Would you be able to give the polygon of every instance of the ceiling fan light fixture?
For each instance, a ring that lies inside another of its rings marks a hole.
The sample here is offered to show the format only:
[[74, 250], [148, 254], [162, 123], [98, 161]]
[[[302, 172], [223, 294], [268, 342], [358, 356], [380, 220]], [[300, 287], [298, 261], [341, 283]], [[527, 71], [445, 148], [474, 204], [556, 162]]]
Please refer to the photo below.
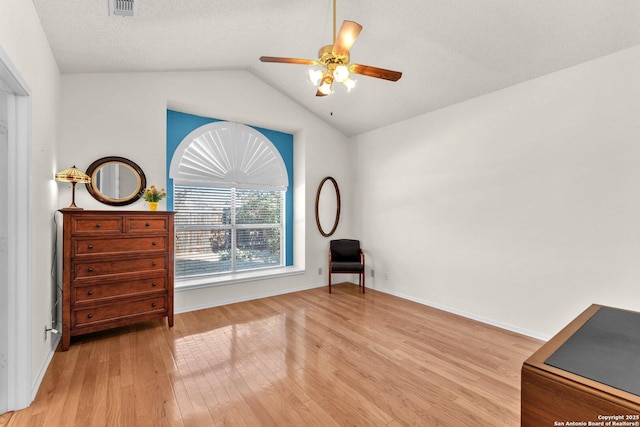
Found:
[[338, 65], [333, 72], [333, 75], [336, 81], [341, 83], [345, 81], [345, 80], [349, 78], [349, 70], [347, 66], [345, 65]]
[[316, 69], [310, 69], [309, 72], [309, 76], [310, 80], [314, 86], [317, 86], [320, 82], [323, 76], [323, 74], [322, 70]]
[[350, 92], [355, 86], [357, 81], [349, 78], [347, 77], [342, 83], [344, 84], [347, 89], [347, 92]]
[[334, 78], [331, 74], [328, 73], [323, 76], [322, 82], [318, 88], [318, 91], [324, 95], [328, 95], [332, 92], [331, 88]]

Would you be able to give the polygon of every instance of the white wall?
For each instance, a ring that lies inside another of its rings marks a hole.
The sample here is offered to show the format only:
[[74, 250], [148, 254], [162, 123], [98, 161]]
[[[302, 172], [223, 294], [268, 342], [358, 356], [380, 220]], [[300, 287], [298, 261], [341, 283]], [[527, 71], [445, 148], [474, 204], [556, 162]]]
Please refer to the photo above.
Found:
[[32, 106], [31, 147], [31, 190], [32, 290], [32, 336], [23, 338], [32, 340], [32, 376], [35, 386], [42, 373], [52, 349], [52, 339], [44, 339], [44, 325], [50, 325], [52, 301], [54, 296], [53, 285], [50, 275], [53, 258], [54, 234], [53, 215], [58, 206], [58, 197], [53, 175], [57, 167], [56, 159], [57, 151], [59, 84], [59, 72], [32, 2], [21, 0], [3, 0], [0, 4], [0, 46], [6, 53], [30, 89]]
[[358, 231], [376, 269], [375, 288], [476, 317], [542, 338], [550, 337], [593, 302], [640, 311], [640, 78], [640, 46], [606, 57], [352, 138], [354, 159], [357, 163], [354, 193], [358, 195]]
[[[267, 128], [294, 134], [294, 158], [296, 245], [294, 262], [298, 267], [307, 266], [307, 272], [303, 275], [176, 292], [176, 312], [326, 284], [326, 275], [317, 275], [318, 266], [326, 272], [328, 240], [320, 235], [315, 224], [314, 207], [316, 188], [324, 176], [332, 175], [339, 181], [346, 200], [352, 197], [348, 179], [349, 167], [347, 138], [248, 72], [236, 71], [210, 72], [139, 73], [107, 74], [79, 74], [62, 76], [62, 92], [59, 157], [61, 164], [70, 166], [74, 164], [83, 171], [97, 158], [113, 155], [126, 157], [137, 163], [145, 173], [148, 185], [165, 186], [166, 107], [185, 112]], [[77, 186], [76, 204], [87, 209], [110, 209], [91, 198], [84, 186]], [[60, 190], [60, 206], [69, 205], [71, 196], [69, 189]], [[349, 230], [349, 221], [345, 218], [340, 224], [336, 236]], [[124, 209], [147, 209], [142, 200]], [[349, 212], [348, 203], [344, 209]]]

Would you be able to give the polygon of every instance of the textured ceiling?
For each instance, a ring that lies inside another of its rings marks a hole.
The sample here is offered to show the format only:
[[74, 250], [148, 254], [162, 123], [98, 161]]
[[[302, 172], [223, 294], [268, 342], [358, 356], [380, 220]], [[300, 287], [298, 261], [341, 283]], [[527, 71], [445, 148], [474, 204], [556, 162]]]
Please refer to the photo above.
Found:
[[332, 43], [332, 1], [325, 0], [140, 0], [137, 17], [132, 18], [108, 17], [108, 0], [33, 0], [56, 59], [62, 73], [198, 70], [248, 70], [347, 135], [351, 136], [490, 92], [636, 45], [640, 44], [640, 0], [414, 0], [392, 1], [339, 0], [337, 6], [338, 27], [345, 18], [360, 23], [364, 28], [351, 51], [352, 62], [403, 71], [403, 77], [396, 83], [360, 76], [355, 90], [350, 93], [338, 86], [332, 96], [316, 98], [314, 88], [307, 79], [307, 66], [263, 63], [257, 59], [262, 55], [316, 59], [318, 48]]

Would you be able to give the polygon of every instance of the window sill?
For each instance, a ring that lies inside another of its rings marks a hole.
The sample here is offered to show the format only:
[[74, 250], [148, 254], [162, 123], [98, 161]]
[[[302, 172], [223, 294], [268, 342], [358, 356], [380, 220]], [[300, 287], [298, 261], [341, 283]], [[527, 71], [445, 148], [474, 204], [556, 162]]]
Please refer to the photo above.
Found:
[[262, 280], [301, 274], [305, 274], [305, 268], [291, 266], [266, 270], [244, 272], [240, 272], [226, 275], [184, 279], [176, 279], [174, 290], [176, 292], [184, 291], [194, 289], [212, 287], [252, 281]]

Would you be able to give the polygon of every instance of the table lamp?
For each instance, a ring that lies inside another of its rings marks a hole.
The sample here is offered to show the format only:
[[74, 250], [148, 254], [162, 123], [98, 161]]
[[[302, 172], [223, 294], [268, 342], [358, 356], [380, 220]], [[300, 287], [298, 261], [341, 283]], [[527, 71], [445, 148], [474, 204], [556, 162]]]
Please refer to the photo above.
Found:
[[64, 209], [77, 209], [81, 210], [82, 208], [77, 207], [75, 203], [75, 185], [78, 183], [91, 183], [91, 178], [87, 175], [78, 169], [74, 166], [64, 170], [56, 174], [55, 175], [55, 180], [58, 181], [72, 182], [72, 202], [70, 206]]

